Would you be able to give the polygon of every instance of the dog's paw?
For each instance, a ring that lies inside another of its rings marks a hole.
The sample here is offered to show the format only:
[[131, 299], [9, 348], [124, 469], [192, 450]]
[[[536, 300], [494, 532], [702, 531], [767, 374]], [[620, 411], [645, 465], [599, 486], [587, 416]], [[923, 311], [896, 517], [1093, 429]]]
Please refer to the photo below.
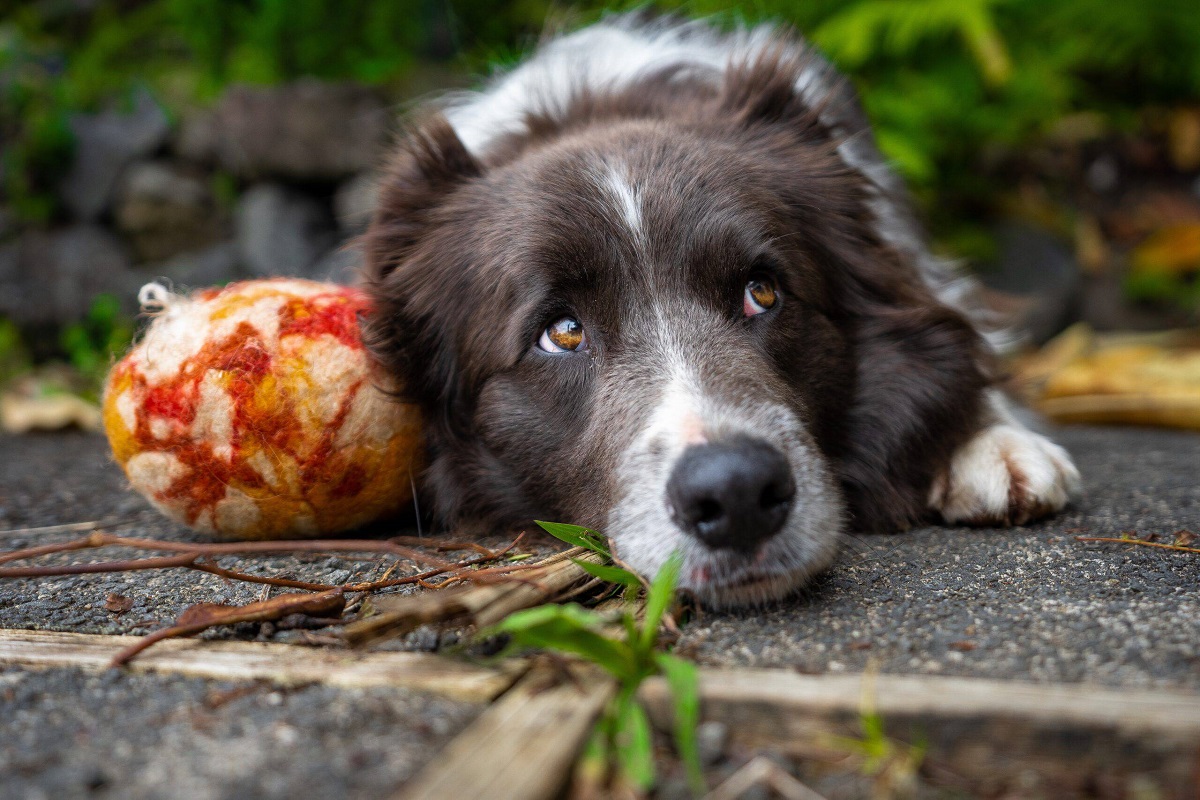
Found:
[[1017, 424], [996, 424], [981, 431], [953, 456], [949, 469], [936, 478], [931, 489], [929, 504], [947, 523], [974, 525], [1020, 525], [1060, 510], [1080, 491], [1080, 477], [1068, 453], [1050, 440]]

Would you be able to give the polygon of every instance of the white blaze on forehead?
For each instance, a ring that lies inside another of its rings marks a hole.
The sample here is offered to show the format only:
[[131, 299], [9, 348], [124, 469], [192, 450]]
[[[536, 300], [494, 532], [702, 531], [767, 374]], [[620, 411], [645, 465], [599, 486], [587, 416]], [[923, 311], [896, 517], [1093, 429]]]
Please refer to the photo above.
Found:
[[[703, 443], [707, 440], [707, 435], [700, 393], [689, 375], [677, 373], [671, 376], [659, 399], [644, 431], [643, 438], [663, 437], [672, 444], [680, 446]], [[642, 446], [636, 442], [635, 447]]]
[[636, 239], [640, 240], [643, 236], [641, 200], [640, 191], [620, 168], [610, 165], [605, 170], [600, 180], [601, 185], [611, 197], [622, 220]]

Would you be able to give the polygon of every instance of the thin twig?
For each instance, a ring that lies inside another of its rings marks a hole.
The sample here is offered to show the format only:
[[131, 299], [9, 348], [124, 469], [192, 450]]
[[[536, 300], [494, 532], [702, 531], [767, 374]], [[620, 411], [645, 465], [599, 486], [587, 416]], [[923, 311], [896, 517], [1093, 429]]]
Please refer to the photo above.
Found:
[[86, 521], [82, 522], [18, 529], [10, 529], [0, 530], [0, 537], [14, 537], [26, 535], [38, 535], [64, 532], [93, 531], [102, 524], [98, 521]]
[[1200, 554], [1200, 548], [1187, 547], [1180, 545], [1166, 544], [1129, 538], [1109, 537], [1094, 537], [1076, 536], [1075, 539], [1082, 542], [1104, 542], [1137, 545], [1183, 552], [1195, 553]]
[[173, 556], [94, 563], [32, 567], [16, 567], [0, 568], [0, 578], [47, 577], [170, 568], [187, 567], [194, 567], [199, 554], [181, 554]]
[[337, 589], [348, 592], [370, 592], [402, 585], [420, 584], [425, 586], [428, 579], [440, 575], [466, 570], [465, 575], [456, 577], [456, 580], [472, 580], [473, 572], [468, 569], [500, 557], [517, 544], [515, 540], [512, 546], [494, 556], [482, 556], [409, 576], [374, 581], [338, 584], [327, 584], [255, 575], [224, 568], [210, 562], [201, 561], [202, 555], [197, 553], [184, 553], [174, 556], [80, 564], [25, 567], [0, 567], [0, 578], [54, 577], [58, 576], [105, 573], [167, 568], [188, 568], [216, 575], [223, 578], [280, 587], [316, 591], [326, 591]]
[[445, 561], [390, 541], [372, 540], [288, 540], [220, 543], [174, 542], [122, 536], [98, 532], [77, 540], [22, 549], [0, 554], [1, 563], [60, 552], [109, 546], [117, 546], [148, 550], [206, 555], [291, 554], [299, 552], [382, 553], [399, 556], [431, 566], [449, 568], [454, 566]]

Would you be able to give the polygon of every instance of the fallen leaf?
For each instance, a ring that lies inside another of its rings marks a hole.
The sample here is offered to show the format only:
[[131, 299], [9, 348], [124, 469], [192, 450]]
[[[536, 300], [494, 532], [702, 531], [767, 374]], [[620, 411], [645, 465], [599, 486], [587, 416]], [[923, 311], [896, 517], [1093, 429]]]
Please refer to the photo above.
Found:
[[13, 393], [0, 394], [0, 426], [6, 433], [23, 434], [37, 430], [50, 431], [76, 427], [90, 431], [99, 431], [102, 425], [101, 413], [98, 407], [74, 395], [58, 394], [41, 397], [26, 397]]
[[1189, 546], [1196, 542], [1199, 537], [1192, 531], [1186, 529], [1182, 529], [1175, 532], [1173, 544], [1180, 546]]
[[1190, 172], [1200, 167], [1200, 109], [1178, 109], [1171, 114], [1168, 126], [1168, 151], [1174, 166], [1182, 172]]
[[1162, 228], [1149, 236], [1144, 242], [1135, 248], [1131, 255], [1131, 267], [1133, 274], [1171, 275], [1176, 276], [1193, 272], [1200, 269], [1200, 223], [1186, 223]]
[[1016, 380], [1036, 407], [1056, 422], [1138, 424], [1200, 429], [1200, 335], [1195, 331], [1171, 331], [1153, 334], [1096, 334], [1084, 326], [1074, 326], [1046, 345], [1038, 354], [1013, 364]]
[[132, 609], [134, 602], [131, 598], [125, 596], [117, 593], [109, 593], [106, 597], [104, 605], [105, 610], [117, 615], [125, 613]]
[[973, 642], [964, 640], [962, 641], [956, 641], [948, 644], [949, 648], [962, 652], [966, 652], [974, 650], [978, 646]]

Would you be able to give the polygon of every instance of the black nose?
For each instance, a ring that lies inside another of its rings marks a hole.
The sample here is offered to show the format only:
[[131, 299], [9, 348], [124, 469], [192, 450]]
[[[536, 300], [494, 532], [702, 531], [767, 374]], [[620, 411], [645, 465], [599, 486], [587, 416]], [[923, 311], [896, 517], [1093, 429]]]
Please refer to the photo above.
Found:
[[781, 452], [764, 441], [747, 437], [722, 442], [692, 446], [685, 450], [675, 467], [666, 486], [668, 497], [676, 523], [711, 547], [750, 552], [780, 529], [786, 520], [795, 489], [789, 464]]

